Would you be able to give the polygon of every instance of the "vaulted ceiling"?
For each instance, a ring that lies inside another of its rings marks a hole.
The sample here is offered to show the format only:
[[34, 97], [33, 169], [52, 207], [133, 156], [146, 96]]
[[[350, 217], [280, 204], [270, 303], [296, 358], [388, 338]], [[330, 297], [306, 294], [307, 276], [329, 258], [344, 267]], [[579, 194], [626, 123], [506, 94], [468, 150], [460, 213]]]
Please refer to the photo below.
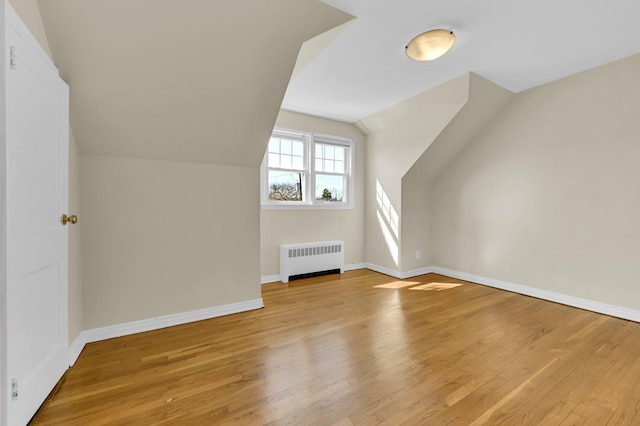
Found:
[[[260, 162], [267, 139], [282, 103], [282, 108], [350, 122], [356, 121], [470, 71], [514, 92], [520, 91], [640, 52], [640, 3], [636, 0], [543, 0], [524, 2], [509, 0], [478, 1], [401, 0], [37, 0], [55, 63], [71, 89], [71, 122], [80, 153], [225, 164], [256, 167]], [[451, 52], [436, 61], [421, 63], [410, 60], [404, 54], [404, 45], [418, 33], [437, 27], [452, 29], [459, 38]]]
[[316, 0], [252, 0], [230, 1], [192, 0], [40, 0], [38, 4], [54, 61], [70, 86], [71, 124], [80, 153], [250, 166], [259, 166], [302, 42], [348, 21], [353, 17]]
[[[476, 0], [324, 0], [358, 18], [290, 84], [283, 104], [284, 108], [350, 122], [359, 120], [405, 99], [441, 84], [467, 72], [473, 72], [513, 92], [518, 92], [640, 52], [640, 0], [533, 0], [525, 1], [503, 0], [480, 1]], [[406, 57], [404, 47], [415, 35], [434, 28], [452, 29], [457, 35], [457, 43], [448, 54], [432, 62], [416, 62]]]

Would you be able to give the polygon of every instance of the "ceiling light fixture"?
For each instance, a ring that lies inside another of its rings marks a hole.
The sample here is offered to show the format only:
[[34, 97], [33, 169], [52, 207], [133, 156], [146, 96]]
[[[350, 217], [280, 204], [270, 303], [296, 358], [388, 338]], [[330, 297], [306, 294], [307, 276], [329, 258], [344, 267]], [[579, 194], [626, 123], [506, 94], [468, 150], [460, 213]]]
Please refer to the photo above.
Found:
[[456, 36], [451, 30], [435, 29], [420, 34], [413, 38], [405, 48], [405, 52], [408, 57], [417, 61], [430, 61], [439, 58], [451, 49], [454, 45], [456, 41]]

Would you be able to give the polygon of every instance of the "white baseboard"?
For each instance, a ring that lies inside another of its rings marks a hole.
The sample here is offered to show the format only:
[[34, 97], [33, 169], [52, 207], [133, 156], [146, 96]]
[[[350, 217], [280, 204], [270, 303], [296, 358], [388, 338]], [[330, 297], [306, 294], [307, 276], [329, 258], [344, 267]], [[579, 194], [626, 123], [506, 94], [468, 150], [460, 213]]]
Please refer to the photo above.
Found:
[[[265, 284], [275, 282], [279, 282], [280, 280], [280, 275], [263, 275], [265, 276], [261, 276], [261, 284]], [[346, 264], [343, 269], [344, 271], [348, 271], [367, 268], [367, 264], [365, 263], [359, 263], [355, 264]]]
[[434, 272], [434, 267], [426, 267], [402, 272], [370, 263], [366, 263], [366, 268], [387, 275], [400, 279], [405, 279]]
[[344, 271], [349, 271], [354, 270], [363, 269], [367, 268], [366, 263], [356, 263], [354, 264], [348, 264], [344, 265]]
[[398, 271], [377, 265], [369, 263], [366, 263], [366, 268], [374, 271], [380, 273], [391, 276], [396, 278], [401, 279], [401, 273]]
[[76, 338], [69, 348], [68, 353], [68, 366], [71, 367], [74, 365], [87, 342], [84, 339], [82, 331]]
[[494, 279], [466, 273], [439, 267], [432, 267], [433, 272], [450, 277], [509, 291], [533, 297], [566, 305], [632, 321], [640, 322], [640, 311], [630, 309], [586, 299], [562, 294]]
[[252, 300], [208, 308], [187, 312], [125, 323], [121, 324], [82, 331], [73, 343], [69, 349], [69, 365], [73, 366], [85, 345], [89, 343], [132, 334], [203, 320], [257, 309], [264, 308], [263, 298]]
[[434, 268], [432, 267], [425, 267], [421, 268], [402, 272], [401, 271], [400, 275], [402, 279], [406, 279], [421, 275], [429, 274], [434, 272]]
[[264, 275], [266, 276], [261, 276], [261, 284], [265, 284], [269, 283], [276, 282], [280, 281], [280, 275]]
[[[640, 322], [640, 311], [580, 298], [503, 281], [435, 266], [401, 272], [374, 264], [364, 263], [345, 265], [345, 271], [366, 268], [399, 279], [405, 279], [429, 273], [434, 273], [529, 296], [632, 321]], [[176, 314], [82, 331], [76, 338], [70, 347], [68, 353], [68, 366], [74, 365], [84, 347], [88, 343], [187, 323], [212, 318], [263, 308], [264, 304], [262, 298], [253, 300]], [[262, 283], [279, 281], [279, 275], [262, 276]], [[274, 281], [264, 281], [271, 278]]]
[[400, 279], [405, 279], [429, 273], [434, 273], [504, 290], [537, 298], [566, 305], [632, 321], [640, 322], [640, 311], [630, 309], [581, 298], [512, 283], [435, 266], [428, 267], [402, 272], [373, 264], [367, 263], [366, 267], [374, 271]]

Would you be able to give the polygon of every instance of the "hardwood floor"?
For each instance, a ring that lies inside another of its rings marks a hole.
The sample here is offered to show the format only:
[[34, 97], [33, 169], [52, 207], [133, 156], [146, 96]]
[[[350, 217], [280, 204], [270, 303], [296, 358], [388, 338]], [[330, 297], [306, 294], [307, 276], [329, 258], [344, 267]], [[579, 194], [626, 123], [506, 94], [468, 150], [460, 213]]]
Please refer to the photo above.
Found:
[[408, 425], [509, 425], [640, 424], [640, 324], [432, 274], [401, 282], [366, 269], [335, 276], [313, 278], [285, 284], [275, 283], [262, 286], [265, 309], [89, 344], [32, 421], [33, 425], [197, 425], [201, 424]]

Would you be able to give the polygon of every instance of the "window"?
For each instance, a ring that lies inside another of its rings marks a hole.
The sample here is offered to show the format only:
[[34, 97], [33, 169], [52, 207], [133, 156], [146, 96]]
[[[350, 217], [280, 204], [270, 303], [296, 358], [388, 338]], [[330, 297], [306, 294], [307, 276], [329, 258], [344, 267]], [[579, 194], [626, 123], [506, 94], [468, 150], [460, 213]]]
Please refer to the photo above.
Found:
[[261, 203], [264, 208], [353, 208], [353, 141], [330, 136], [276, 129], [270, 139], [261, 168]]

